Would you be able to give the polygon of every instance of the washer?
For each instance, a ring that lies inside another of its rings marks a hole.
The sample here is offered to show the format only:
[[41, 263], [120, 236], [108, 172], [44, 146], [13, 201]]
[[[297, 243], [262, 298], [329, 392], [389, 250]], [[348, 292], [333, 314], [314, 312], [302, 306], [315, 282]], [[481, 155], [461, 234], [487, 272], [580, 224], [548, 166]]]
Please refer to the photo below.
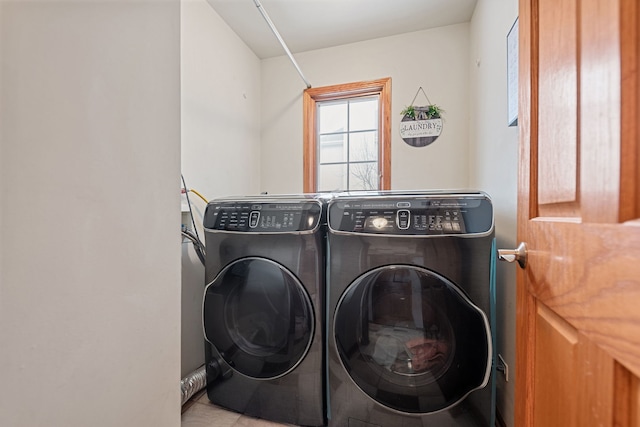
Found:
[[250, 198], [218, 199], [209, 203], [204, 216], [206, 251], [205, 275], [206, 279], [203, 308], [203, 324], [206, 341], [207, 394], [210, 402], [237, 412], [277, 422], [308, 426], [320, 426], [326, 423], [324, 372], [324, 295], [327, 198], [317, 195], [303, 196], [261, 196]]
[[328, 262], [328, 311], [329, 425], [342, 427], [477, 426], [493, 425], [493, 387], [488, 385], [495, 371], [492, 365], [491, 302], [491, 272], [494, 234], [493, 211], [489, 197], [480, 191], [341, 194], [329, 203]]

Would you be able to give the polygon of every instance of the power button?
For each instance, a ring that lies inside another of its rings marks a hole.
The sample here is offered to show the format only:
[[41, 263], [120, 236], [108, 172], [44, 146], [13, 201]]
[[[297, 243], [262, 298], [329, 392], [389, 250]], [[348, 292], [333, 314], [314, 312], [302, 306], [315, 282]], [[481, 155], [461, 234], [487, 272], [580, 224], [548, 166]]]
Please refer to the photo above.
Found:
[[396, 224], [399, 230], [406, 230], [409, 228], [410, 224], [410, 214], [409, 210], [403, 209], [402, 210], [398, 210], [396, 216]]
[[257, 227], [260, 215], [260, 212], [258, 211], [253, 211], [250, 213], [249, 222], [249, 227], [251, 228], [255, 228]]

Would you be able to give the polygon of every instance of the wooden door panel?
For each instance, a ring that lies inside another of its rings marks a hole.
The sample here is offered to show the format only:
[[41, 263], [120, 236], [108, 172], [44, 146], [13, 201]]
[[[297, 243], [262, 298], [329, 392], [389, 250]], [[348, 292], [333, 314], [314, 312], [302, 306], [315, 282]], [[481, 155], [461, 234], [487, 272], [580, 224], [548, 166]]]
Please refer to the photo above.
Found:
[[637, 0], [520, 0], [520, 100], [519, 104], [520, 156], [518, 195], [518, 237], [528, 245], [527, 268], [518, 272], [517, 313], [516, 426], [640, 426], [640, 131], [640, 86], [638, 77], [640, 60], [640, 7]]
[[584, 220], [590, 222], [619, 222], [619, 210], [622, 204], [620, 178], [621, 150], [621, 95], [621, 48], [622, 32], [620, 24], [622, 9], [629, 0], [581, 0], [580, 74], [580, 137], [583, 147], [581, 154], [584, 209], [583, 214]]
[[576, 370], [578, 339], [578, 331], [543, 304], [538, 304], [536, 312], [535, 329], [535, 340], [536, 344], [535, 359], [535, 369], [536, 373], [534, 398], [536, 403], [534, 417], [538, 425], [561, 425], [569, 427], [576, 426], [576, 412], [575, 407], [577, 403], [571, 396], [576, 390], [576, 382], [577, 374]]
[[527, 281], [530, 293], [608, 351], [636, 374], [640, 375], [640, 230], [637, 225], [608, 225], [555, 222], [536, 220], [531, 227], [533, 231], [528, 241], [531, 249], [528, 258]]
[[[555, 30], [539, 32], [539, 68], [544, 71], [544, 78], [540, 79], [538, 89], [539, 97], [546, 101], [538, 105], [539, 126], [538, 131], [538, 139], [540, 158], [538, 164], [538, 203], [542, 205], [575, 202], [578, 196], [577, 143], [577, 107], [575, 103], [566, 101], [577, 99], [577, 10], [576, 0], [539, 0], [539, 24], [541, 28], [551, 28]], [[545, 161], [546, 157], [554, 161]]]
[[640, 68], [640, 6], [637, 1], [624, 1], [621, 6], [620, 17], [620, 31], [622, 35], [620, 42], [621, 85], [624, 89], [621, 94], [620, 106], [621, 110], [621, 199], [619, 221], [625, 221], [640, 216], [640, 169], [637, 164], [640, 157], [640, 131], [640, 86], [638, 75]]
[[614, 403], [616, 396], [614, 390], [614, 375], [615, 361], [609, 354], [580, 332], [578, 339], [576, 365], [575, 369], [578, 374], [574, 398], [578, 403], [576, 408], [577, 422], [576, 427], [589, 426], [600, 426], [605, 427], [614, 425], [613, 413], [614, 409]]
[[638, 377], [633, 375], [630, 371], [617, 363], [614, 368], [615, 381], [614, 422], [614, 426], [619, 427], [637, 427], [640, 423], [640, 381]]
[[547, 426], [579, 427], [586, 426], [613, 426], [614, 390], [614, 373], [615, 363], [612, 357], [552, 310], [538, 302], [536, 313], [535, 393], [534, 419], [536, 425]]

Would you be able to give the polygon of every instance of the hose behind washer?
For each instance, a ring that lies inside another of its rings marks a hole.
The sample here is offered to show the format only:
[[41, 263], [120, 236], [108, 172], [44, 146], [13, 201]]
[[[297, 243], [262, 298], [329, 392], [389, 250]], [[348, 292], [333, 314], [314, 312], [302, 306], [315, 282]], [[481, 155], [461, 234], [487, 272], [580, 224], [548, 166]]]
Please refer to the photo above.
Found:
[[181, 381], [182, 402], [181, 405], [183, 405], [196, 393], [205, 387], [207, 382], [206, 379], [207, 375], [205, 365], [202, 365], [201, 367], [194, 371], [190, 373], [184, 378]]

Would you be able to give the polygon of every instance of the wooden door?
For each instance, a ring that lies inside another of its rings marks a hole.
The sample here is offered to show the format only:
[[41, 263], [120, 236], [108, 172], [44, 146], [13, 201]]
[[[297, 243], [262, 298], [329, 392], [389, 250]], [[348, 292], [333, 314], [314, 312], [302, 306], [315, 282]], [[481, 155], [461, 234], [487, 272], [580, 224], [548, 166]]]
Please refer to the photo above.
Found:
[[640, 421], [640, 163], [638, 73], [639, 44], [638, 27], [640, 8], [637, 0], [520, 0], [519, 67], [520, 90], [519, 101], [520, 153], [518, 216], [518, 239], [528, 244], [527, 265], [518, 271], [517, 317], [516, 426], [564, 427], [603, 426], [639, 426]]

